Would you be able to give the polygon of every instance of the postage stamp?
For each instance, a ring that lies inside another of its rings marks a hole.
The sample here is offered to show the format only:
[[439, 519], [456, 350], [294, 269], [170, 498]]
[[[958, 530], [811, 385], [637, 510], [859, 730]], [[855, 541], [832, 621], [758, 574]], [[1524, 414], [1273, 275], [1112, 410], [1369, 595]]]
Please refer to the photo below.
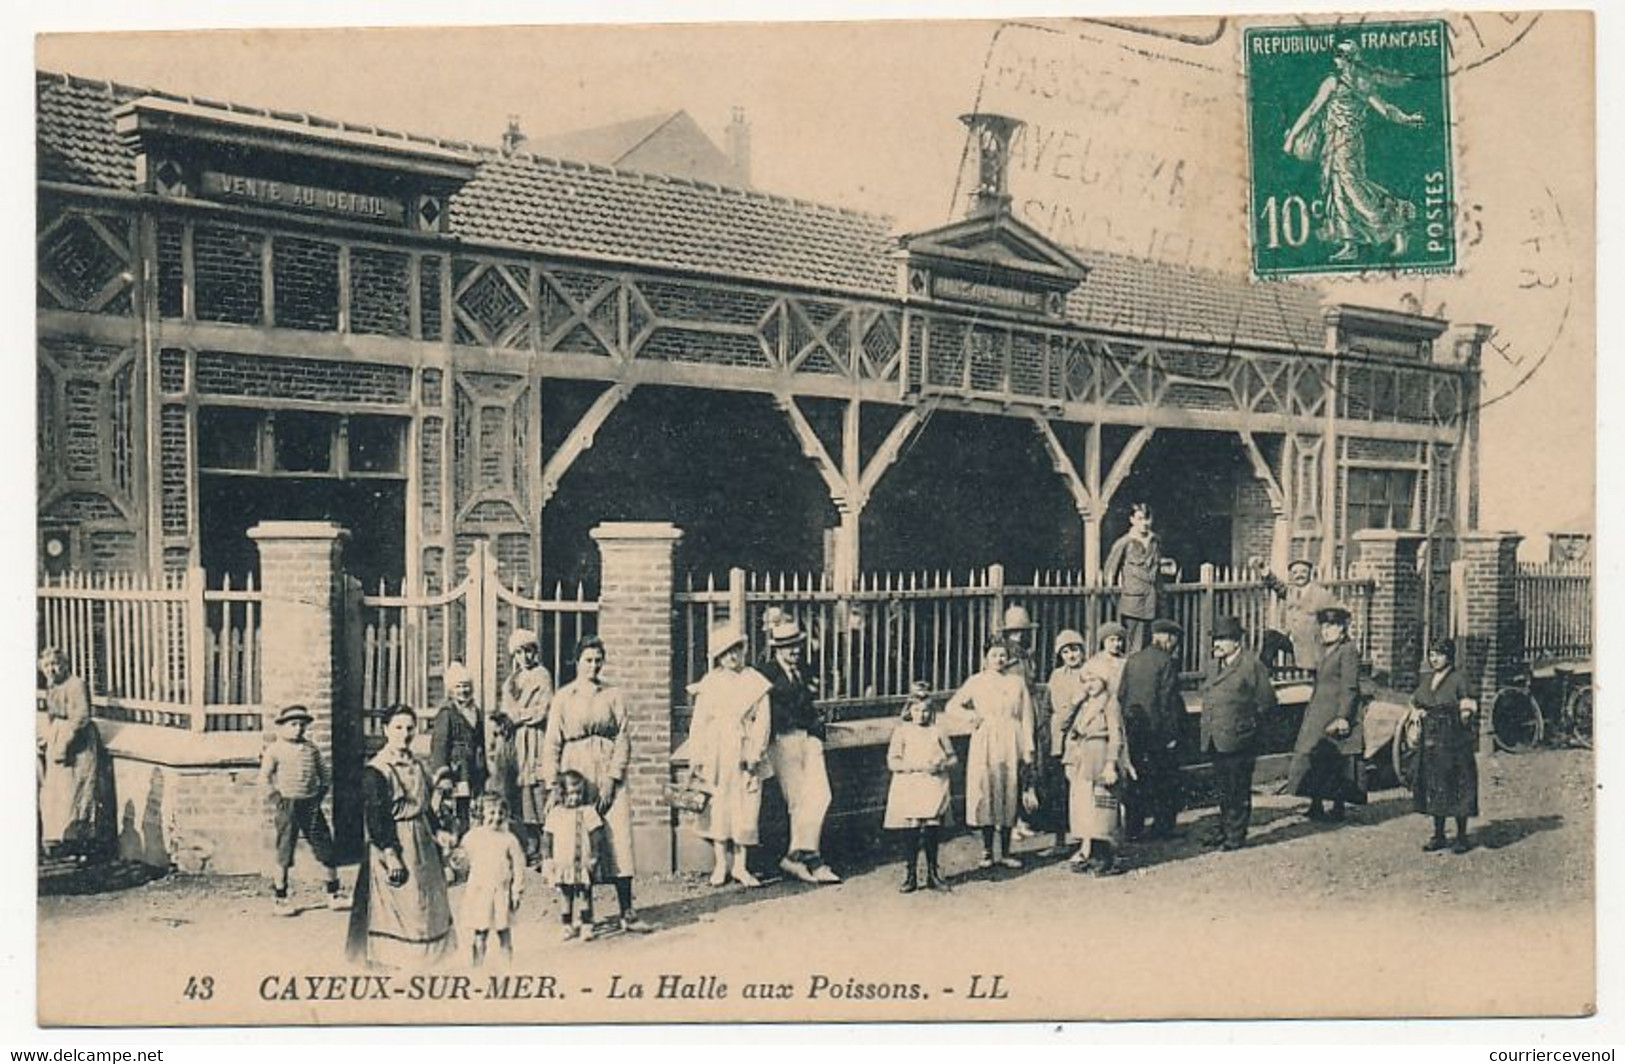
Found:
[[1250, 165], [1250, 229], [1253, 271], [1261, 276], [1363, 271], [1449, 269], [1457, 264], [1452, 209], [1454, 184], [1446, 23], [1438, 20], [1409, 20], [1340, 27], [1304, 25], [1250, 28], [1244, 38]]

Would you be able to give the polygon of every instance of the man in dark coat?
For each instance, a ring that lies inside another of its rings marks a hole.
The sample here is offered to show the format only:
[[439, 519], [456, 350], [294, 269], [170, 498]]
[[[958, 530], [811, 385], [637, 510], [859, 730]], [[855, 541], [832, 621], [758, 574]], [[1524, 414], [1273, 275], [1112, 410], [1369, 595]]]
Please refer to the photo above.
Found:
[[1237, 850], [1244, 844], [1250, 820], [1252, 779], [1256, 755], [1256, 736], [1262, 715], [1276, 708], [1277, 702], [1267, 669], [1252, 652], [1241, 646], [1244, 633], [1239, 620], [1229, 616], [1216, 619], [1212, 633], [1214, 662], [1201, 690], [1202, 709], [1199, 750], [1211, 761], [1219, 807], [1220, 827], [1203, 840], [1206, 845]]
[[[1357, 716], [1361, 701], [1359, 686], [1360, 664], [1358, 652], [1347, 637], [1349, 611], [1339, 605], [1319, 609], [1315, 618], [1320, 628], [1322, 645], [1313, 691], [1302, 720], [1288, 772], [1288, 791], [1311, 800], [1306, 815], [1312, 820], [1343, 820], [1346, 801], [1364, 805], [1366, 797], [1361, 770], [1364, 750], [1363, 732]], [[1329, 815], [1322, 803], [1328, 799], [1333, 803]]]
[[1116, 541], [1109, 552], [1104, 567], [1104, 577], [1107, 583], [1117, 585], [1120, 591], [1118, 606], [1119, 618], [1126, 628], [1126, 646], [1130, 652], [1144, 648], [1150, 621], [1157, 616], [1159, 588], [1163, 566], [1159, 539], [1152, 530], [1153, 517], [1150, 505], [1142, 502], [1133, 504], [1130, 511], [1130, 530]]
[[445, 771], [451, 779], [459, 832], [466, 833], [470, 826], [472, 802], [483, 793], [487, 776], [487, 765], [484, 715], [474, 698], [472, 679], [466, 667], [460, 662], [453, 662], [445, 668], [444, 680], [449, 699], [434, 718], [431, 729], [429, 767], [437, 774]]
[[817, 706], [814, 681], [801, 657], [806, 637], [796, 619], [784, 617], [769, 628], [769, 658], [755, 667], [768, 680], [771, 729], [768, 758], [787, 805], [790, 823], [790, 842], [780, 867], [787, 874], [808, 883], [839, 883], [841, 879], [820, 857], [822, 831], [831, 796], [824, 756], [825, 723], [821, 709]]
[[1151, 645], [1129, 655], [1124, 663], [1119, 696], [1137, 779], [1128, 786], [1124, 826], [1129, 840], [1141, 837], [1150, 818], [1152, 837], [1164, 838], [1172, 836], [1181, 802], [1177, 743], [1186, 711], [1179, 684], [1179, 664], [1174, 655], [1183, 630], [1172, 620], [1158, 619], [1151, 624]]

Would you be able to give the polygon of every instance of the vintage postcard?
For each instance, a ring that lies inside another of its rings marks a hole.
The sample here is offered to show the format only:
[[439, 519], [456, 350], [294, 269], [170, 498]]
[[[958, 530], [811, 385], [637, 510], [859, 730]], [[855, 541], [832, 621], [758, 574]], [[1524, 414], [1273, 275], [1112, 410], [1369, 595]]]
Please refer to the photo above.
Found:
[[1596, 1006], [1593, 684], [1596, 169], [1593, 19], [1583, 12], [1349, 15], [48, 34], [36, 39], [37, 1016], [45, 1027], [1587, 1016]]

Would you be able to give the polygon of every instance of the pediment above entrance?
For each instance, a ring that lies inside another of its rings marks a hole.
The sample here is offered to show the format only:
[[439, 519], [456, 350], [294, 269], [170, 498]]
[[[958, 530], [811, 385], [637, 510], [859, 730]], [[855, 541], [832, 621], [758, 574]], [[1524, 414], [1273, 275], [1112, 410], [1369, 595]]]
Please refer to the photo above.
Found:
[[902, 237], [899, 255], [901, 293], [905, 299], [979, 306], [1055, 319], [1063, 318], [1067, 294], [1085, 280], [1090, 268], [1073, 254], [1010, 215], [1002, 206], [929, 231]]

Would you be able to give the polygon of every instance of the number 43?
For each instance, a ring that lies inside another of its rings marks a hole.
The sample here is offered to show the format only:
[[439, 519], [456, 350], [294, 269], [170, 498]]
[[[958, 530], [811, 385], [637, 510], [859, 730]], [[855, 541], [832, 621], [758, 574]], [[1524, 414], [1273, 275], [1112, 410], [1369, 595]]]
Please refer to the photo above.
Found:
[[1268, 249], [1278, 249], [1283, 239], [1287, 245], [1294, 248], [1303, 246], [1308, 239], [1310, 226], [1310, 208], [1301, 196], [1293, 194], [1280, 201], [1274, 194], [1268, 198], [1260, 214], [1268, 229]]
[[182, 995], [189, 1000], [211, 1000], [213, 995], [214, 983], [212, 976], [206, 975], [202, 976], [189, 976]]

